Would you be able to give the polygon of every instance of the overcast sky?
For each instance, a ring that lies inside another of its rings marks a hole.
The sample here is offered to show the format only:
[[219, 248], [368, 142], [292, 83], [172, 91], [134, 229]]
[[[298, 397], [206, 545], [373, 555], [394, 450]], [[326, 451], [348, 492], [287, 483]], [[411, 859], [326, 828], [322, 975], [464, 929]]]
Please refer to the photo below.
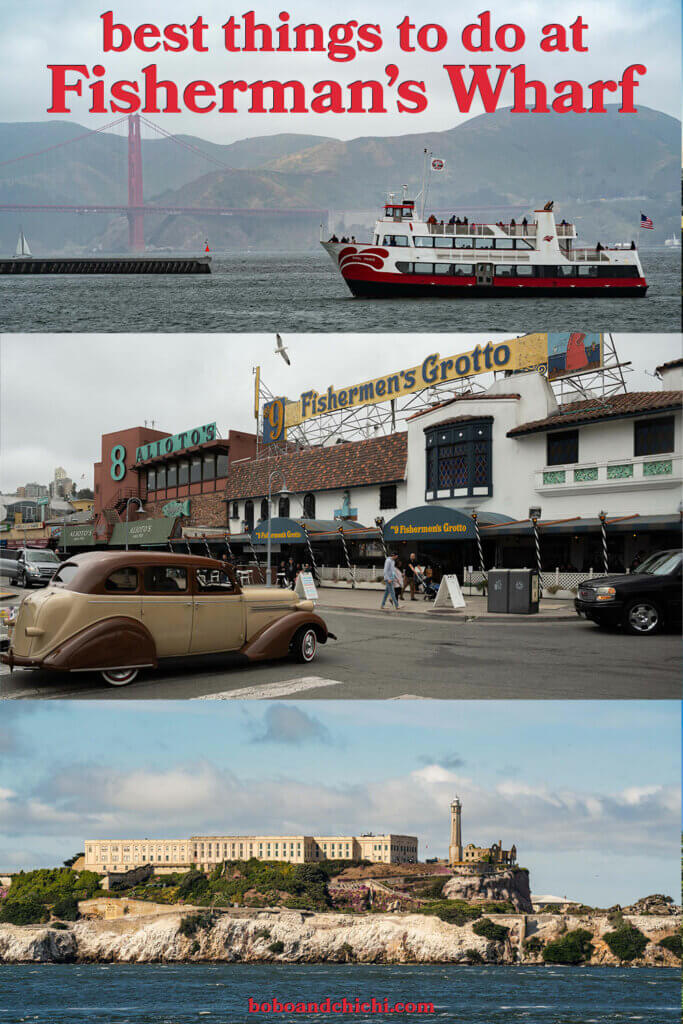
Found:
[[[252, 366], [261, 364], [263, 380], [273, 394], [297, 399], [304, 390], [351, 385], [418, 364], [430, 352], [448, 356], [473, 349], [477, 343], [506, 340], [511, 335], [285, 335], [292, 365], [288, 368], [276, 353], [274, 335], [34, 335], [3, 335], [0, 340], [0, 493], [10, 493], [28, 481], [48, 482], [56, 466], [63, 466], [79, 486], [92, 486], [93, 464], [100, 457], [100, 435], [154, 420], [157, 428], [174, 434], [215, 420], [223, 437], [229, 429], [254, 431]], [[681, 335], [650, 335], [615, 335], [621, 361], [630, 361], [634, 371], [626, 376], [629, 390], [658, 390], [662, 384], [651, 375], [658, 364], [681, 356]]]
[[0, 724], [0, 870], [56, 865], [83, 848], [83, 839], [145, 836], [175, 838], [203, 832], [218, 834], [322, 834], [394, 831], [419, 835], [421, 858], [447, 855], [450, 801], [457, 793], [463, 802], [463, 841], [486, 845], [501, 839], [506, 847], [516, 842], [521, 864], [530, 869], [533, 892], [566, 896], [595, 905], [627, 904], [650, 893], [680, 894], [679, 706], [674, 702], [474, 702], [218, 702], [148, 702], [112, 703], [102, 729], [102, 705], [83, 702], [11, 703]]
[[[298, 79], [308, 85], [330, 78], [345, 83], [359, 79], [386, 81], [384, 67], [395, 62], [403, 79], [425, 80], [430, 106], [420, 115], [395, 113], [395, 92], [388, 90], [387, 114], [301, 115], [210, 114], [154, 115], [168, 131], [194, 134], [223, 144], [242, 138], [287, 131], [313, 133], [347, 139], [362, 135], [389, 135], [446, 129], [467, 118], [457, 110], [443, 64], [527, 64], [527, 76], [550, 83], [573, 78], [586, 85], [598, 79], [619, 79], [626, 65], [643, 63], [648, 69], [636, 94], [640, 103], [679, 117], [680, 111], [680, 5], [674, 0], [584, 0], [567, 4], [564, 0], [523, 0], [486, 5], [477, 0], [461, 0], [456, 4], [445, 0], [399, 5], [388, 0], [346, 7], [318, 0], [299, 0], [294, 4], [266, 2], [236, 7], [214, 0], [192, 5], [182, 0], [123, 0], [112, 6], [115, 18], [133, 28], [142, 23], [191, 23], [200, 12], [208, 24], [208, 53], [103, 53], [100, 13], [108, 7], [85, 0], [23, 0], [22, 4], [3, 3], [0, 42], [0, 121], [40, 121], [48, 119], [50, 88], [48, 64], [105, 64], [107, 82], [123, 78], [140, 79], [140, 69], [154, 61], [161, 75], [182, 83], [201, 78], [217, 84], [230, 79]], [[345, 62], [331, 61], [325, 53], [228, 54], [223, 50], [221, 24], [232, 14], [241, 20], [243, 8], [254, 9], [258, 20], [277, 26], [281, 9], [290, 12], [290, 24], [318, 22], [326, 29], [337, 21], [355, 20], [381, 24], [384, 45], [380, 51]], [[527, 42], [520, 52], [507, 54], [498, 50], [488, 54], [467, 53], [461, 42], [462, 29], [488, 8], [495, 26], [514, 21], [524, 29]], [[586, 53], [547, 54], [539, 51], [540, 27], [553, 21], [569, 26], [580, 14], [588, 24]], [[418, 26], [437, 22], [448, 32], [448, 44], [440, 53], [400, 52], [395, 28], [407, 13]], [[82, 100], [74, 95], [73, 120], [98, 127], [113, 117], [88, 115], [87, 89]], [[510, 105], [510, 91], [503, 91], [502, 105]], [[482, 113], [482, 107], [475, 103], [471, 114]]]

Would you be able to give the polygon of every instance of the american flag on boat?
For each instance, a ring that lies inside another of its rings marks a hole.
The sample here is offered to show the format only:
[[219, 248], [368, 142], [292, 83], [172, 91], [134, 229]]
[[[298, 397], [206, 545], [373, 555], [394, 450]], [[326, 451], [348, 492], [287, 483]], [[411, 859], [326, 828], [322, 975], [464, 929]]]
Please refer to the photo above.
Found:
[[641, 212], [640, 224], [641, 228], [648, 229], [653, 229], [654, 225], [652, 220], [647, 216]]

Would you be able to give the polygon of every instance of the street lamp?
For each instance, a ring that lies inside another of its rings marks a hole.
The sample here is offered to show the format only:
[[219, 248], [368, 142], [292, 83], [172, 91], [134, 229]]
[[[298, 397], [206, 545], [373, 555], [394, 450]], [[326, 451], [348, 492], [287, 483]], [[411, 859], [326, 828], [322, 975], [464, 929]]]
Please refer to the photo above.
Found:
[[136, 497], [129, 497], [126, 502], [125, 536], [125, 550], [128, 551], [128, 534], [129, 512], [129, 507], [131, 502], [137, 502], [139, 512], [143, 510], [143, 504], [140, 498], [135, 496]]
[[284, 474], [281, 470], [276, 468], [269, 473], [268, 482], [268, 494], [267, 498], [268, 516], [267, 555], [267, 563], [266, 586], [272, 587], [271, 574], [271, 505], [272, 484], [273, 478], [279, 475], [282, 481], [282, 488], [279, 493], [280, 497], [289, 496], [289, 492], [286, 485]]

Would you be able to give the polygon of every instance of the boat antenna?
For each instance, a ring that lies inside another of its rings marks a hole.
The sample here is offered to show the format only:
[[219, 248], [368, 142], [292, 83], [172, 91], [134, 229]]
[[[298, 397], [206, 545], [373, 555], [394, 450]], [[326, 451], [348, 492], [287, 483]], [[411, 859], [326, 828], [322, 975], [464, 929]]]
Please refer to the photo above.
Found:
[[424, 222], [425, 216], [426, 193], [427, 183], [427, 168], [429, 157], [431, 156], [431, 152], [426, 148], [424, 150], [422, 179], [421, 202], [421, 221]]

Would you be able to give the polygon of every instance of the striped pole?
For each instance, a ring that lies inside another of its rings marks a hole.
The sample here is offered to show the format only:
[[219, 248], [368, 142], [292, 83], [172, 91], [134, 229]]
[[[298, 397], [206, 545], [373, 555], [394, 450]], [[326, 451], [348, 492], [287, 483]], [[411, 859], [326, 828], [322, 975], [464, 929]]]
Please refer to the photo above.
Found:
[[606, 531], [606, 513], [602, 510], [599, 515], [601, 526], [602, 545], [603, 563], [603, 570], [605, 574], [608, 574], [609, 569], [608, 560], [607, 534]]
[[375, 519], [375, 523], [380, 533], [380, 542], [383, 550], [385, 561], [388, 556], [388, 550], [385, 543], [383, 530], [384, 528], [384, 517], [378, 517]]
[[539, 579], [539, 590], [542, 585], [542, 573], [541, 560], [540, 539], [538, 527], [538, 519], [534, 516], [532, 519], [534, 534], [535, 548], [537, 568]]
[[203, 535], [203, 538], [204, 542], [207, 552], [207, 557], [211, 558], [211, 551], [206, 538], [206, 535]]
[[480, 570], [485, 575], [486, 571], [484, 562], [482, 545], [478, 520], [478, 515], [476, 511], [472, 511], [471, 516], [474, 522]]
[[343, 530], [343, 526], [339, 526], [339, 531], [347, 564], [351, 577], [351, 583], [353, 589], [356, 585], [355, 571], [351, 563]]
[[253, 542], [250, 534], [249, 546], [256, 564], [259, 576], [259, 578], [263, 583], [263, 573], [254, 547]]
[[229, 540], [229, 535], [226, 530], [225, 539], [226, 547], [229, 555], [230, 561], [234, 563], [234, 558], [233, 554]]
[[317, 566], [314, 555], [311, 543], [309, 532], [304, 524], [301, 525], [305, 534], [309, 553], [310, 560], [315, 574], [320, 578], [318, 573]]

